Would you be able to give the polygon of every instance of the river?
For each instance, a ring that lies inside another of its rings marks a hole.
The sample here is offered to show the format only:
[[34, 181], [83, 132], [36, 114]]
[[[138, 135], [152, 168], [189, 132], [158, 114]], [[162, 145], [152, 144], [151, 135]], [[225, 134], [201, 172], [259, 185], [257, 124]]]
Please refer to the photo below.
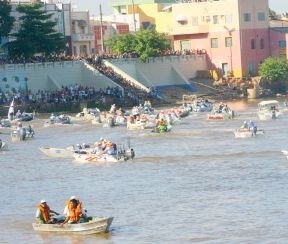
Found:
[[[170, 133], [156, 134], [149, 131], [128, 131], [125, 127], [105, 128], [98, 125], [76, 121], [71, 125], [44, 127], [45, 121], [42, 117], [30, 122], [36, 133], [35, 138], [24, 142], [12, 143], [8, 132], [1, 130], [0, 138], [9, 143], [9, 151], [0, 152], [1, 171], [0, 176], [1, 193], [0, 226], [0, 243], [60, 243], [137, 244], [236, 243], [287, 243], [288, 239], [287, 221], [288, 217], [288, 161], [280, 151], [287, 148], [287, 116], [269, 121], [259, 121], [256, 116], [257, 101], [251, 102], [230, 102], [237, 115], [236, 119], [223, 121], [206, 121], [206, 114], [190, 115], [174, 125]], [[103, 235], [77, 236], [73, 235], [43, 234], [36, 232], [32, 229], [36, 207], [41, 199], [45, 199], [53, 210], [62, 212], [66, 201], [73, 194], [82, 200], [89, 214], [114, 217], [110, 233]], [[106, 137], [115, 142], [130, 142], [136, 153], [134, 161], [110, 164], [79, 164], [70, 159], [58, 159], [45, 157], [39, 150], [39, 146], [64, 147], [78, 143], [96, 141], [101, 137]], [[265, 134], [250, 138], [236, 139], [232, 131], [242, 125], [243, 121], [253, 119], [260, 129], [264, 130]]]

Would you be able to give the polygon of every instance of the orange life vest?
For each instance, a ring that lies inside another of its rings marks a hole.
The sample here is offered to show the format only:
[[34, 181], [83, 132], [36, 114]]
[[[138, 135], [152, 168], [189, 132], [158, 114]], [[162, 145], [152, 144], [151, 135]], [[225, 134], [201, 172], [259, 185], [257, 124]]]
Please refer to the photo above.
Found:
[[48, 205], [44, 206], [43, 204], [39, 204], [38, 207], [40, 210], [44, 221], [46, 222], [50, 220], [50, 209]]
[[71, 223], [72, 222], [78, 222], [80, 220], [82, 213], [82, 202], [78, 200], [77, 199], [77, 204], [76, 208], [73, 208], [73, 205], [71, 201], [69, 201], [68, 205], [68, 209]]

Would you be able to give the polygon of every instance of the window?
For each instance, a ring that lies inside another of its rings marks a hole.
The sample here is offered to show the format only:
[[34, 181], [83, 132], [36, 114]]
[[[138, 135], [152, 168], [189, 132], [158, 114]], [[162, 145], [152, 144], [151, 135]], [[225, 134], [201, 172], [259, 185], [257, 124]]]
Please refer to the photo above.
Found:
[[244, 22], [251, 22], [251, 14], [249, 13], [244, 13]]
[[255, 43], [255, 39], [251, 39], [251, 49], [255, 49], [256, 47]]
[[278, 47], [281, 48], [286, 48], [286, 41], [284, 40], [280, 40], [278, 43]]
[[232, 37], [226, 37], [225, 40], [225, 46], [228, 47], [232, 47]]
[[260, 49], [264, 49], [265, 45], [264, 47], [264, 40], [265, 39], [261, 38], [260, 43]]
[[198, 17], [196, 16], [192, 16], [192, 26], [198, 26]]
[[213, 24], [218, 24], [219, 22], [218, 17], [219, 16], [215, 15], [213, 17]]
[[211, 38], [211, 48], [218, 48], [218, 38]]
[[210, 20], [210, 16], [206, 16], [205, 22], [208, 23], [210, 23], [211, 19]]
[[232, 23], [232, 14], [227, 14], [229, 15], [225, 15], [225, 23]]
[[265, 13], [263, 12], [258, 12], [257, 16], [258, 14], [258, 21], [265, 21], [266, 20], [265, 15]]
[[142, 22], [142, 25], [143, 29], [148, 29], [152, 26], [151, 25], [149, 21], [146, 21]]

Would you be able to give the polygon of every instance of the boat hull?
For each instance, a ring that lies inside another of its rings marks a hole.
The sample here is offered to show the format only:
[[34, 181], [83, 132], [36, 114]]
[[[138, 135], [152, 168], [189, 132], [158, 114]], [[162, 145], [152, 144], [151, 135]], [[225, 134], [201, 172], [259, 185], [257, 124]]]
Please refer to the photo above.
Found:
[[40, 151], [44, 153], [47, 156], [51, 157], [68, 158], [73, 158], [73, 151], [68, 149], [59, 148], [47, 147], [39, 147]]
[[73, 153], [74, 158], [76, 162], [87, 163], [114, 163], [126, 161], [134, 158], [135, 157], [135, 153], [133, 149], [131, 148], [132, 149], [128, 149], [120, 151], [115, 155], [105, 154], [107, 153], [102, 154], [92, 153]]
[[68, 234], [79, 234], [83, 235], [96, 234], [102, 233], [109, 232], [109, 229], [113, 220], [113, 217], [104, 218], [102, 217], [92, 217], [94, 218], [90, 221], [86, 223], [71, 224], [67, 224], [62, 226], [61, 224], [50, 224], [32, 223], [33, 228], [35, 231], [46, 232], [52, 232]]
[[264, 131], [262, 130], [258, 130], [257, 129], [256, 134], [252, 131], [254, 130], [247, 130], [239, 129], [234, 131], [235, 138], [247, 138], [254, 137], [258, 135], [264, 134]]

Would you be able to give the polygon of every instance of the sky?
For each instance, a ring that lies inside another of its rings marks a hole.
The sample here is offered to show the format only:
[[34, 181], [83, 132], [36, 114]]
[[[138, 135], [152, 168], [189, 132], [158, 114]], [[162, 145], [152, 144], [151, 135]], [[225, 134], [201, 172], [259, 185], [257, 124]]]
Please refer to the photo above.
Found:
[[[77, 11], [89, 10], [91, 16], [96, 15], [94, 16], [99, 16], [100, 14], [100, 4], [101, 6], [103, 15], [108, 15], [112, 14], [112, 11], [110, 6], [109, 5], [109, 0], [71, 0], [72, 6], [72, 7], [76, 7]], [[288, 13], [288, 1], [286, 0], [269, 0], [269, 7], [277, 13], [284, 13], [284, 12]], [[61, 1], [64, 2], [66, 1]]]

